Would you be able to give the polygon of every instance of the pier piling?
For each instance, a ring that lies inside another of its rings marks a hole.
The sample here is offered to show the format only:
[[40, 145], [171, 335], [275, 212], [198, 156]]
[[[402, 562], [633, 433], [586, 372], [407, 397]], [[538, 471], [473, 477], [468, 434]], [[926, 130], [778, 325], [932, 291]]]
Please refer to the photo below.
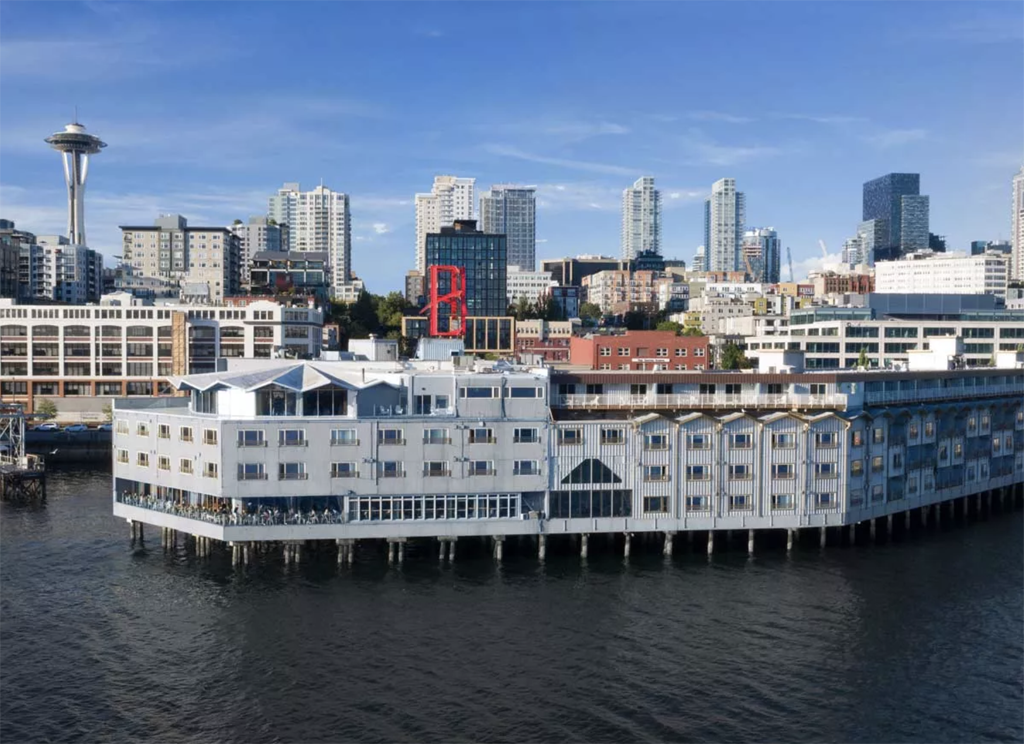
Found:
[[823, 526], [820, 529], [820, 548], [825, 550], [827, 543], [827, 527]]
[[624, 558], [627, 559], [630, 557], [631, 545], [631, 533], [624, 533]]
[[795, 529], [787, 529], [787, 542], [786, 547], [787, 553], [791, 553], [793, 549], [794, 545]]
[[586, 559], [588, 556], [588, 549], [589, 535], [585, 533], [581, 535], [580, 548], [580, 555], [581, 559]]
[[748, 555], [753, 557], [755, 550], [755, 531], [751, 528], [748, 532]]
[[709, 529], [708, 533], [707, 544], [707, 554], [709, 557], [713, 555], [714, 549], [714, 531]]
[[664, 532], [664, 540], [663, 555], [670, 558], [673, 554], [674, 532]]
[[544, 562], [546, 558], [546, 535], [541, 534], [538, 538], [538, 559], [540, 562]]

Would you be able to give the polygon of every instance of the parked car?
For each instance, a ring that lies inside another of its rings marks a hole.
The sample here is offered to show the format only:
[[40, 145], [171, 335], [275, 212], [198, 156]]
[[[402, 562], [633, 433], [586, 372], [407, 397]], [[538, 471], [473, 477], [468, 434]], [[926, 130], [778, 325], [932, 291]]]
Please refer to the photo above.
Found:
[[108, 423], [104, 423], [97, 426], [95, 430], [102, 431], [112, 431], [112, 424]]
[[74, 424], [68, 426], [63, 429], [64, 432], [72, 433], [88, 431], [88, 426], [84, 424]]
[[38, 431], [59, 431], [60, 427], [55, 423], [50, 422], [46, 422], [33, 427], [33, 430]]

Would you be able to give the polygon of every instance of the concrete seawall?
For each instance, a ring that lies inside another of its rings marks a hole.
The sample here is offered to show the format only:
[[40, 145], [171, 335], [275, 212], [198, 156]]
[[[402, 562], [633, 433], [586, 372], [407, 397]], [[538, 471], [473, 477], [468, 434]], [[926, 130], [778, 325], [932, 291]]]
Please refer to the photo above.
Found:
[[67, 462], [100, 461], [108, 465], [111, 458], [112, 432], [92, 430], [80, 432], [67, 432], [59, 431], [53, 432], [29, 430], [26, 434], [26, 449], [29, 453], [42, 455], [48, 464]]

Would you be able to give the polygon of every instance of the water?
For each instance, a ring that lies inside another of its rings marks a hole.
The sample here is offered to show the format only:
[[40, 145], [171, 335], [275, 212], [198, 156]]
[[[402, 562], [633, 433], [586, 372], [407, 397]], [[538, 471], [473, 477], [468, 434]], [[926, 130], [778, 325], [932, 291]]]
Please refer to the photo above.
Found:
[[634, 555], [629, 565], [593, 545], [586, 568], [575, 557], [555, 556], [542, 569], [532, 556], [514, 556], [498, 569], [490, 559], [460, 554], [454, 568], [439, 568], [435, 550], [412, 555], [404, 568], [388, 570], [382, 557], [361, 553], [354, 569], [339, 576], [332, 559], [286, 572], [279, 558], [239, 574], [217, 559], [203, 566], [184, 554], [164, 556], [154, 528], [147, 553], [129, 547], [127, 525], [110, 516], [109, 473], [67, 470], [51, 476], [46, 508], [1, 506], [0, 519], [0, 738], [7, 742], [137, 742], [536, 741], [540, 742], [725, 741], [943, 742], [1023, 740], [1024, 516], [1020, 512], [887, 546], [800, 551], [791, 558], [769, 550], [750, 562], [740, 550], [705, 557]]

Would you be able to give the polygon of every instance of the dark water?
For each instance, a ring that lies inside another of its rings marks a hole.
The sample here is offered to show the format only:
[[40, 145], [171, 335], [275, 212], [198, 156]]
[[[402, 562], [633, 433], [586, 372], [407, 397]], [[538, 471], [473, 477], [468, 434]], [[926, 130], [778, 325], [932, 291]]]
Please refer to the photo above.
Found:
[[512, 557], [499, 569], [489, 559], [460, 556], [454, 568], [440, 568], [433, 550], [390, 572], [381, 558], [364, 553], [353, 570], [338, 576], [332, 560], [286, 572], [279, 558], [238, 575], [220, 561], [198, 566], [190, 556], [164, 556], [155, 529], [148, 554], [129, 548], [127, 526], [110, 516], [108, 474], [66, 471], [50, 480], [48, 506], [36, 510], [2, 505], [0, 519], [0, 737], [5, 742], [65, 741], [254, 742], [414, 741], [730, 741], [938, 742], [1021, 741], [1024, 733], [1022, 516], [1020, 512], [887, 546], [800, 551], [790, 559], [773, 550], [749, 562], [741, 550], [707, 559], [678, 555], [669, 563], [656, 554], [635, 556], [630, 565], [594, 549], [586, 568], [575, 557], [555, 557], [542, 569], [531, 556]]

